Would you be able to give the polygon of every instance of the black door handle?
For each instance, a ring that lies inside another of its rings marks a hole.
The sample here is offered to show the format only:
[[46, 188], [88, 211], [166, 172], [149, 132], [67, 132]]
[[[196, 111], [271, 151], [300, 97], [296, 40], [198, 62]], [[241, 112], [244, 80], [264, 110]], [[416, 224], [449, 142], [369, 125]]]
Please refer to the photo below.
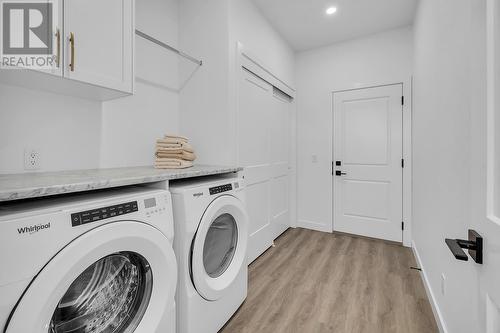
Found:
[[445, 241], [450, 250], [454, 256], [457, 260], [468, 261], [468, 257], [464, 251], [462, 249], [457, 239], [445, 239]]
[[481, 264], [483, 263], [483, 238], [477, 232], [473, 230], [468, 230], [468, 240], [456, 239], [445, 239], [445, 241], [450, 250], [453, 254], [456, 259], [459, 260], [468, 261], [468, 256], [462, 249], [468, 249], [468, 253], [473, 259], [476, 263]]
[[336, 176], [341, 176], [346, 175], [346, 173], [339, 170], [335, 171], [335, 173]]

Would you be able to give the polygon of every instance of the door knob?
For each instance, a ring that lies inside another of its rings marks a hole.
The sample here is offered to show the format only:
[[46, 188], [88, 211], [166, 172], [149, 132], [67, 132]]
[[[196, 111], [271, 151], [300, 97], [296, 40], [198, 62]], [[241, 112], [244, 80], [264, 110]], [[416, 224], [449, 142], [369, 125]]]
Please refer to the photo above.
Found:
[[457, 260], [468, 261], [468, 256], [462, 249], [468, 249], [468, 253], [473, 259], [476, 263], [481, 264], [483, 263], [483, 238], [477, 232], [473, 230], [468, 230], [468, 240], [456, 239], [445, 239], [446, 244]]
[[335, 171], [335, 173], [336, 176], [341, 176], [346, 175], [346, 173], [339, 170]]

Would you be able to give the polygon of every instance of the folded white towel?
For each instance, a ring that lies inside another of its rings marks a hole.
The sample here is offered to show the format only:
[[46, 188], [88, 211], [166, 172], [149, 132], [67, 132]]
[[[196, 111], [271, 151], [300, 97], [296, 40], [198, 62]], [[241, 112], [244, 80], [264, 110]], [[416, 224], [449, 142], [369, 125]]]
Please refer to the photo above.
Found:
[[188, 168], [193, 166], [193, 164], [191, 161], [187, 161], [179, 159], [167, 158], [157, 158], [155, 162], [155, 168], [162, 169], [175, 169]]
[[196, 155], [193, 153], [185, 151], [183, 151], [175, 153], [171, 151], [163, 151], [157, 150], [156, 154], [156, 157], [161, 158], [167, 158], [180, 159], [189, 161], [193, 161], [196, 159]]
[[184, 142], [188, 142], [189, 141], [187, 137], [182, 136], [178, 135], [173, 135], [167, 134], [163, 137], [166, 139], [180, 140]]

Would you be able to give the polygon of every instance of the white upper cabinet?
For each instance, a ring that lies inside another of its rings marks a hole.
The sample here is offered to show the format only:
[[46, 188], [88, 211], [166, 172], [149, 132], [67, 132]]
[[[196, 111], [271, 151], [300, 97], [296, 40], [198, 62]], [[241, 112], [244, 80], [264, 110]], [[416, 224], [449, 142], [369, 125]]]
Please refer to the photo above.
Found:
[[134, 36], [133, 21], [133, 0], [64, 0], [64, 20], [65, 42], [64, 76], [70, 79], [131, 93], [133, 88], [133, 40]]
[[37, 69], [33, 67], [29, 69], [6, 69], [0, 71], [0, 82], [90, 99], [103, 100], [113, 99], [133, 94], [134, 76], [134, 38], [135, 32], [134, 11], [135, 1], [129, 0], [46, 0], [55, 8], [53, 12], [51, 37], [47, 38], [52, 42], [53, 65], [48, 69]]

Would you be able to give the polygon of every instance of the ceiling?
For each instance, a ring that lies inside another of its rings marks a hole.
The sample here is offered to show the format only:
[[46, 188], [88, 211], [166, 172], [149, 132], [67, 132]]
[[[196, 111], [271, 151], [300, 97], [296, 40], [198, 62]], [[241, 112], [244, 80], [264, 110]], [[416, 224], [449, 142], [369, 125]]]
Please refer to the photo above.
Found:
[[[411, 25], [416, 11], [417, 0], [253, 0], [262, 13], [277, 30], [290, 44], [297, 52], [327, 45], [400, 27]], [[326, 9], [332, 6], [337, 7], [337, 12], [331, 16], [325, 13]]]

